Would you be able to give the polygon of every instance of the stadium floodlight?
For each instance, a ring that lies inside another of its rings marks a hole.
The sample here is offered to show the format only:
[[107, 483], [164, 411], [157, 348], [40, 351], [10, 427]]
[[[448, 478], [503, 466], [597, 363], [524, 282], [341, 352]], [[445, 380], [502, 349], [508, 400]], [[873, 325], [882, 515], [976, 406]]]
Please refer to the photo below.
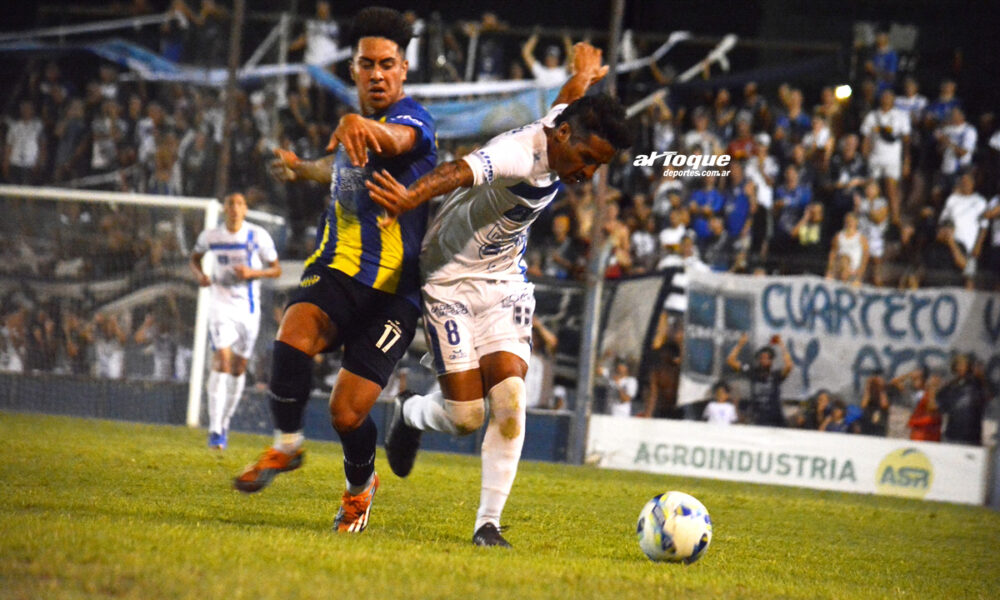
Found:
[[849, 85], [843, 84], [845, 85], [840, 85], [835, 88], [835, 96], [837, 100], [842, 101], [849, 99], [852, 93], [852, 89]]

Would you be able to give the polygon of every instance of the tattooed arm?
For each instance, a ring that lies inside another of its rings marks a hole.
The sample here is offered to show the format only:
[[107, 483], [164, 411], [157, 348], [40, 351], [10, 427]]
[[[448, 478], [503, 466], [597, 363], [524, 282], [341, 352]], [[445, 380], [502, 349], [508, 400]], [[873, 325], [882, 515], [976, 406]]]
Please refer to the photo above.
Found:
[[441, 164], [415, 182], [407, 189], [385, 170], [373, 173], [373, 179], [365, 182], [372, 200], [384, 208], [389, 219], [419, 206], [433, 197], [449, 193], [461, 187], [471, 187], [474, 183], [474, 174], [468, 163], [464, 159]]

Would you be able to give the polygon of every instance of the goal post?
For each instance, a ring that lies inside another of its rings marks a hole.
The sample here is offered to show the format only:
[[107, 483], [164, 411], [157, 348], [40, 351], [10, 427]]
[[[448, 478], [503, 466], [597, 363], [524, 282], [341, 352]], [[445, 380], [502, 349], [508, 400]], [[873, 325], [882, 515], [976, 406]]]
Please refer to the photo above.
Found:
[[[190, 346], [190, 367], [173, 372], [178, 381], [187, 383], [186, 425], [196, 428], [200, 423], [204, 377], [208, 361], [207, 326], [210, 290], [197, 286], [187, 269], [191, 249], [200, 231], [218, 225], [222, 205], [215, 199], [43, 187], [0, 185], [0, 207], [4, 216], [0, 223], [0, 256], [9, 260], [0, 274], [0, 307], [9, 313], [26, 296], [32, 305], [66, 307], [66, 319], [89, 318], [108, 311], [122, 315], [128, 339], [122, 345], [119, 362], [134, 363], [135, 337], [144, 310], [148, 315], [168, 304], [183, 305], [177, 316], [187, 322], [174, 333], [181, 338], [177, 346]], [[11, 356], [13, 367], [0, 363], [0, 370], [61, 374], [80, 374], [79, 370], [69, 368], [65, 347], [55, 349], [53, 363], [40, 366], [26, 357]], [[103, 256], [109, 235], [135, 242], [116, 263]], [[257, 210], [249, 210], [246, 219], [273, 230], [284, 226], [284, 218]], [[144, 381], [157, 378], [156, 374], [127, 367], [116, 377]], [[12, 350], [16, 356], [17, 334], [5, 331], [0, 350]], [[109, 377], [94, 364], [83, 368], [83, 373], [97, 377]], [[92, 344], [90, 361], [102, 361], [101, 350]], [[156, 263], [149, 273], [139, 272], [144, 261]], [[143, 249], [160, 256], [154, 261], [140, 254]], [[212, 253], [205, 256], [205, 269], [212, 269]], [[59, 326], [65, 326], [62, 315], [50, 315]], [[29, 268], [18, 267], [25, 257], [30, 257]], [[112, 262], [110, 267], [96, 267], [92, 264]]]

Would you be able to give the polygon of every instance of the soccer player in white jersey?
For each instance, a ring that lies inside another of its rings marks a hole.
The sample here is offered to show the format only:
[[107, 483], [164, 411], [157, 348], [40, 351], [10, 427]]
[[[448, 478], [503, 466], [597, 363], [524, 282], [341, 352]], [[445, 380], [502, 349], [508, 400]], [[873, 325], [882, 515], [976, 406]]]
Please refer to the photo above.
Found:
[[413, 466], [422, 431], [430, 429], [461, 436], [478, 430], [486, 418], [484, 397], [489, 401], [490, 417], [482, 445], [482, 479], [480, 503], [472, 541], [479, 546], [510, 546], [500, 533], [500, 517], [514, 480], [524, 440], [526, 397], [524, 378], [529, 360], [532, 316], [535, 303], [523, 258], [529, 225], [557, 194], [561, 181], [578, 182], [588, 180], [599, 166], [607, 163], [630, 142], [622, 105], [607, 95], [582, 97], [587, 88], [606, 74], [599, 50], [582, 42], [575, 47], [573, 76], [565, 83], [550, 112], [541, 120], [504, 133], [462, 159], [441, 165], [406, 188], [386, 173], [375, 172], [367, 185], [372, 199], [386, 209], [388, 220], [439, 195], [447, 194], [425, 236], [421, 257], [422, 290], [425, 328], [442, 391], [424, 396], [399, 397], [385, 446], [390, 466], [397, 475], [405, 478]]
[[865, 137], [865, 146], [868, 153], [869, 169], [872, 177], [884, 181], [886, 194], [889, 201], [892, 220], [898, 222], [900, 215], [900, 202], [898, 184], [904, 174], [904, 164], [908, 165], [910, 161], [909, 143], [911, 130], [911, 122], [908, 114], [895, 107], [895, 97], [891, 90], [886, 90], [881, 93], [879, 107], [869, 112], [862, 123], [861, 132]]
[[[190, 263], [200, 286], [211, 287], [211, 305], [208, 323], [210, 340], [214, 353], [207, 384], [209, 427], [209, 446], [221, 450], [226, 448], [229, 424], [243, 394], [247, 362], [252, 353], [259, 329], [261, 309], [259, 279], [279, 277], [281, 269], [273, 240], [265, 229], [245, 221], [247, 206], [244, 195], [236, 193], [226, 197], [223, 202], [224, 224], [201, 232], [194, 247]], [[202, 260], [207, 252], [213, 252], [215, 264], [211, 277], [203, 271]]]

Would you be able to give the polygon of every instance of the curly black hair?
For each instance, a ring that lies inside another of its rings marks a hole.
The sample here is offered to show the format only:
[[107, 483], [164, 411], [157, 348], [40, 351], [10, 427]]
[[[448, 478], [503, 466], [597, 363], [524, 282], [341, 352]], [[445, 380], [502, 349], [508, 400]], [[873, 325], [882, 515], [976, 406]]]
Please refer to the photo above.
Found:
[[352, 48], [357, 49], [357, 45], [362, 38], [369, 37], [378, 37], [388, 39], [396, 43], [400, 51], [404, 53], [413, 33], [412, 27], [401, 13], [393, 9], [382, 7], [368, 7], [357, 13], [353, 20], [347, 39]]
[[591, 133], [607, 141], [617, 150], [622, 150], [632, 145], [632, 133], [626, 123], [625, 110], [617, 100], [606, 94], [598, 94], [590, 96], [585, 96], [573, 102], [556, 118], [555, 123], [557, 127], [564, 122], [569, 122], [574, 137], [581, 139], [587, 139]]

